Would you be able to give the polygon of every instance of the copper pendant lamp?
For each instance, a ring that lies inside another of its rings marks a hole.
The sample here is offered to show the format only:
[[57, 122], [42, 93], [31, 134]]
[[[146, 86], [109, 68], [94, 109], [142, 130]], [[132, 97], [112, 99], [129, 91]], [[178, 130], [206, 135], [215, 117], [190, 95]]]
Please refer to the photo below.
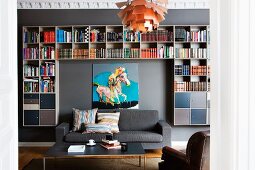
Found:
[[167, 7], [166, 9], [163, 5], [167, 4], [168, 0], [127, 0], [129, 1], [115, 3], [119, 9], [120, 8], [124, 7], [118, 14], [118, 15], [122, 20], [122, 24], [128, 27], [132, 30], [137, 31], [144, 32], [151, 31], [159, 26], [159, 23], [165, 19], [165, 17], [164, 17], [167, 12]]

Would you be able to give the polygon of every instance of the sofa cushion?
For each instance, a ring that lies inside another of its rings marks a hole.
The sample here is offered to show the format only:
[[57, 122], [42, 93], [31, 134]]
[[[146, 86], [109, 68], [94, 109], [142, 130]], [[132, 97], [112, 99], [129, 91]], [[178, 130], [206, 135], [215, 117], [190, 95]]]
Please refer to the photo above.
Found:
[[82, 133], [111, 133], [111, 126], [107, 124], [88, 124], [84, 127], [86, 127], [86, 130]]
[[96, 113], [98, 109], [97, 108], [90, 110], [81, 110], [73, 108], [73, 129], [71, 130], [76, 131], [82, 131], [80, 130], [84, 131], [86, 129], [84, 129], [86, 124], [88, 124], [95, 123], [96, 115]]
[[132, 131], [136, 130], [141, 131], [150, 131], [154, 130], [157, 123], [159, 119], [158, 116], [158, 111], [154, 110], [144, 110], [128, 109], [127, 109], [120, 110], [119, 131]]
[[118, 123], [119, 121], [120, 112], [110, 113], [102, 113], [98, 112], [97, 115], [98, 124], [101, 124], [110, 125], [111, 128], [111, 132], [114, 133], [118, 133], [119, 131]]
[[149, 131], [120, 131], [119, 133], [115, 134], [114, 135], [114, 139], [116, 139], [120, 141], [121, 142], [141, 142], [156, 143], [161, 142], [163, 141], [163, 137], [162, 135], [155, 132]]
[[82, 142], [88, 142], [89, 139], [94, 139], [96, 143], [97, 142], [100, 142], [105, 138], [107, 134], [109, 135], [109, 133], [89, 133], [84, 134], [77, 132], [70, 132], [72, 133], [68, 133], [65, 137], [65, 141], [68, 142], [76, 142], [74, 143], [79, 142], [79, 143]]

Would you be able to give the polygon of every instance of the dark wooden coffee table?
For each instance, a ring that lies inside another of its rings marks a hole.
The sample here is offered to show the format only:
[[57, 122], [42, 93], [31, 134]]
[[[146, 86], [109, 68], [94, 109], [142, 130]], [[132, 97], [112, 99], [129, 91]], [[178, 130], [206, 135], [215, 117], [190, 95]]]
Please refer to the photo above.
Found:
[[141, 144], [142, 143], [128, 143], [128, 150], [124, 152], [119, 149], [112, 149], [108, 150], [104, 148], [99, 144], [97, 142], [97, 145], [93, 146], [86, 146], [84, 153], [68, 153], [67, 151], [70, 145], [84, 145], [86, 144], [75, 143], [71, 143], [69, 144], [56, 144], [49, 149], [46, 153], [43, 159], [43, 169], [45, 170], [46, 169], [46, 165], [45, 163], [47, 158], [56, 158], [54, 159], [61, 158], [93, 158], [108, 159], [125, 158], [123, 159], [130, 158], [135, 158], [133, 157], [139, 158], [139, 165], [141, 168], [142, 157], [144, 160], [144, 169], [146, 169], [146, 159], [145, 152]]

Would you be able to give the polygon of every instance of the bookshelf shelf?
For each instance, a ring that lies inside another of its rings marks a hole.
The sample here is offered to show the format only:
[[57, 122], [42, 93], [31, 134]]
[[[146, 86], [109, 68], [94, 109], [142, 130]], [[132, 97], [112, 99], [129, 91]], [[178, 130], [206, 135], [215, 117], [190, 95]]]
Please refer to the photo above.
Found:
[[[41, 26], [23, 27], [23, 67], [39, 68], [39, 75], [35, 74], [23, 74], [23, 85], [28, 82], [35, 82], [40, 86], [38, 92], [27, 92], [23, 89], [24, 99], [32, 97], [39, 101], [39, 109], [32, 112], [25, 110], [23, 112], [23, 126], [43, 127], [54, 126], [58, 123], [59, 105], [59, 68], [59, 62], [64, 61], [96, 61], [100, 60], [121, 61], [126, 60], [130, 61], [143, 60], [149, 61], [160, 60], [166, 60], [170, 61], [174, 79], [172, 83], [172, 92], [174, 105], [173, 108], [173, 125], [192, 126], [209, 125], [209, 108], [208, 99], [210, 88], [210, 71], [209, 67], [210, 63], [209, 48], [209, 25], [160, 25], [158, 29], [151, 32], [145, 33], [134, 32], [127, 29], [121, 25], [69, 25], [67, 26]], [[40, 115], [45, 114], [44, 111], [48, 114], [53, 114], [51, 123], [46, 125], [40, 119]], [[27, 118], [32, 115], [39, 118], [31, 122], [27, 122]], [[50, 101], [54, 106], [48, 105], [44, 106], [44, 101]], [[51, 74], [45, 73], [45, 70], [51, 71]], [[184, 101], [190, 102], [183, 106]], [[199, 116], [199, 120], [194, 118]], [[178, 71], [177, 75], [175, 71]]]

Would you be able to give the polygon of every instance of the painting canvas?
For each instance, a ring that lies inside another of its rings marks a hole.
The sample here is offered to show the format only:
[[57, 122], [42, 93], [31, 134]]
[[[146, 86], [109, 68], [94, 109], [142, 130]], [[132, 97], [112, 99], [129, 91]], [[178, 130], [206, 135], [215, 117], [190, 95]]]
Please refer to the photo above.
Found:
[[92, 101], [93, 108], [106, 109], [126, 108], [135, 109], [139, 109], [139, 94], [138, 63], [128, 63], [118, 64], [93, 64], [93, 102]]

